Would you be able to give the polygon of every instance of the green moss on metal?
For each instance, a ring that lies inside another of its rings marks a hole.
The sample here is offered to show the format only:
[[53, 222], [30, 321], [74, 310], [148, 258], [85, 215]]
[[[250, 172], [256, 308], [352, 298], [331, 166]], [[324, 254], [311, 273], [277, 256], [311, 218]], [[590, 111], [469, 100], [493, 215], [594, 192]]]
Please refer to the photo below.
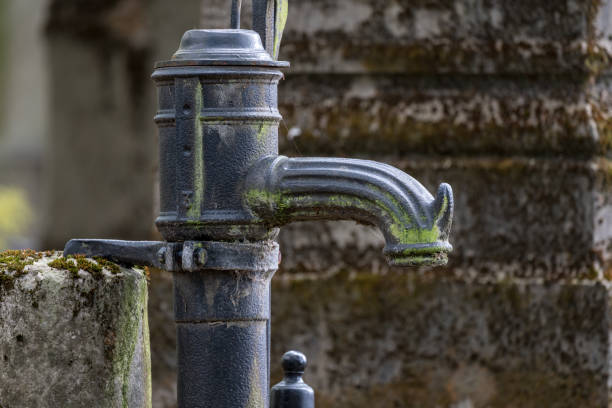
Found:
[[[353, 196], [340, 194], [327, 197], [324, 202], [316, 202], [308, 195], [297, 196], [257, 189], [247, 190], [244, 196], [247, 205], [255, 209], [264, 205], [274, 212], [272, 219], [276, 225], [291, 221], [289, 211], [297, 207], [298, 203], [309, 203], [308, 207], [319, 208], [323, 211], [330, 206], [343, 208], [357, 208], [380, 217], [387, 218], [390, 222], [389, 231], [400, 244], [430, 243], [438, 241], [440, 236], [439, 227], [435, 224], [430, 228], [421, 228], [414, 222], [411, 214], [403, 209], [399, 202], [391, 194], [381, 193], [393, 204], [393, 209], [388, 204], [381, 200], [372, 201]], [[449, 202], [445, 202], [438, 217], [445, 212]], [[319, 215], [319, 211], [313, 209], [312, 214], [314, 219]], [[305, 216], [306, 212], [300, 212], [300, 216]], [[371, 189], [379, 189], [374, 186], [370, 186]]]
[[257, 141], [260, 145], [264, 144], [267, 142], [270, 130], [275, 124], [272, 122], [263, 122], [257, 124], [251, 125], [256, 133], [256, 137]]
[[434, 225], [434, 227], [430, 229], [410, 228], [406, 228], [406, 226], [398, 223], [393, 223], [390, 227], [390, 231], [400, 244], [430, 243], [435, 242], [438, 240], [440, 233], [438, 227]]
[[288, 16], [288, 0], [276, 0], [275, 19], [275, 27], [274, 48], [272, 57], [275, 59], [278, 59], [283, 32], [285, 28], [286, 23]]
[[195, 91], [195, 105], [193, 108], [195, 113], [194, 118], [194, 130], [193, 151], [192, 155], [193, 161], [193, 196], [190, 207], [187, 212], [187, 216], [192, 219], [196, 219], [200, 218], [205, 186], [204, 187], [205, 173], [203, 155], [203, 128], [201, 116], [203, 105], [202, 85], [198, 81]]
[[289, 209], [289, 200], [280, 192], [272, 192], [260, 189], [249, 189], [244, 195], [244, 199], [247, 205], [252, 208], [257, 208], [264, 205], [275, 211], [275, 215], [274, 218], [278, 220], [283, 217], [285, 212]]

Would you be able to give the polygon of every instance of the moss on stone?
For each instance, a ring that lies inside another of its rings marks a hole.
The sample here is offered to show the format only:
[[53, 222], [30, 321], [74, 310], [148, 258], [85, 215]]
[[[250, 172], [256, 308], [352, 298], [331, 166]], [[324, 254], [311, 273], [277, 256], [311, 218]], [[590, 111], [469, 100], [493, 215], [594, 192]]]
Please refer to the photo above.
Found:
[[39, 252], [29, 249], [23, 250], [9, 250], [0, 252], [0, 287], [7, 289], [13, 288], [14, 284], [14, 280], [24, 275], [25, 273], [25, 267], [32, 264], [43, 257], [43, 255], [51, 256], [51, 252]]
[[69, 271], [75, 279], [77, 277], [80, 270], [88, 272], [96, 279], [99, 279], [103, 277], [103, 270], [106, 269], [116, 275], [120, 270], [119, 266], [101, 257], [95, 257], [93, 261], [82, 255], [70, 255], [66, 257], [60, 257], [48, 263], [48, 266], [57, 269]]
[[285, 91], [299, 94], [299, 98], [284, 102], [281, 109], [284, 113], [288, 129], [300, 127], [300, 137], [288, 138], [286, 129], [281, 129], [281, 150], [288, 154], [298, 150], [302, 155], [392, 154], [434, 153], [438, 154], [479, 153], [491, 154], [526, 153], [549, 156], [561, 153], [572, 156], [586, 156], [610, 150], [609, 104], [599, 90], [602, 86], [587, 82], [580, 78], [555, 77], [549, 78], [523, 77], [511, 80], [504, 78], [489, 79], [480, 77], [467, 79], [451, 77], [442, 79], [399, 77], [394, 79], [384, 77], [367, 80], [371, 87], [377, 90], [374, 95], [331, 97], [329, 105], [317, 105], [306, 92], [313, 87], [312, 93], [344, 95], [364, 87], [359, 81], [351, 78], [334, 78], [335, 82], [310, 83], [303, 79], [296, 79], [292, 88]]
[[147, 305], [148, 287], [137, 279], [125, 279], [126, 285], [125, 293], [132, 296], [124, 296], [120, 307], [116, 330], [113, 334], [113, 344], [108, 349], [108, 354], [112, 355], [113, 367], [113, 377], [121, 381], [122, 408], [129, 408], [129, 396], [130, 376], [134, 367], [132, 367], [137, 344], [140, 337], [144, 336], [144, 356], [147, 376], [145, 380], [148, 404], [150, 404], [151, 398], [150, 357], [148, 348]]
[[[408, 408], [429, 408], [455, 406], [461, 402], [470, 401], [469, 406], [485, 406], [489, 408], [503, 408], [512, 407], [531, 408], [552, 407], [565, 408], [602, 406], [603, 396], [587, 383], [577, 381], [570, 376], [541, 371], [513, 369], [496, 373], [491, 378], [490, 389], [470, 390], [464, 393], [454, 387], [452, 378], [447, 381], [442, 381], [437, 392], [432, 392], [431, 385], [436, 376], [435, 367], [430, 369], [407, 374], [405, 381], [386, 384], [374, 384], [370, 386], [357, 388], [347, 387], [339, 391], [345, 395], [351, 395], [350, 406], [389, 407], [400, 406]], [[338, 407], [338, 398], [323, 391], [315, 392], [317, 408]]]
[[200, 218], [204, 196], [206, 175], [205, 177], [205, 168], [203, 156], [200, 152], [203, 152], [203, 135], [202, 112], [203, 103], [202, 84], [198, 81], [194, 91], [195, 97], [193, 109], [195, 113], [193, 121], [194, 130], [193, 145], [193, 153], [191, 157], [193, 169], [193, 195], [188, 206], [187, 213], [188, 218], [196, 220]]
[[37, 260], [42, 258], [43, 253], [29, 249], [24, 250], [9, 250], [0, 252], [0, 269], [19, 273], [24, 271], [25, 266], [30, 265]]

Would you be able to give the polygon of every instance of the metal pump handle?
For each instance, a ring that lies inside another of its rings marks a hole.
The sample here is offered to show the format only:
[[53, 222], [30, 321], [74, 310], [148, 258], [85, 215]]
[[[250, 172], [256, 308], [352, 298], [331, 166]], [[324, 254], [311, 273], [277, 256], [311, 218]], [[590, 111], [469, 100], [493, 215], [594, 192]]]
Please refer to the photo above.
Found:
[[[253, 14], [253, 30], [259, 34], [266, 50], [274, 59], [278, 58], [279, 49], [283, 31], [285, 27], [288, 11], [288, 0], [252, 0]], [[240, 29], [241, 12], [242, 0], [232, 0], [231, 21], [231, 29]]]

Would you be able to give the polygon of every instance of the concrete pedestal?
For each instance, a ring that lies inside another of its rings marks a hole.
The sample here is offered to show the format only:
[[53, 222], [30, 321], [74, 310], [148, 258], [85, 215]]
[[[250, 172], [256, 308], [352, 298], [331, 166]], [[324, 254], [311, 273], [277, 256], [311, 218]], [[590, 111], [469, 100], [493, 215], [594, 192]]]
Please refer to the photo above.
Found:
[[119, 407], [142, 408], [151, 406], [150, 360], [147, 315], [147, 282], [143, 270], [120, 268], [113, 264], [84, 259], [58, 259], [59, 253], [15, 252], [0, 253], [0, 406], [4, 408], [48, 407]]

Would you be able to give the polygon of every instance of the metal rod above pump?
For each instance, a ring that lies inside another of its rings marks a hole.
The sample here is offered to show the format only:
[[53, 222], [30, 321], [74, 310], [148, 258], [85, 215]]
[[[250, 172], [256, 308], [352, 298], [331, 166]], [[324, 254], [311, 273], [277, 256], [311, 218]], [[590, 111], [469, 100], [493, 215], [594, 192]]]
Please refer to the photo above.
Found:
[[232, 0], [231, 19], [231, 28], [234, 29], [240, 29], [241, 21], [241, 14], [242, 0]]

